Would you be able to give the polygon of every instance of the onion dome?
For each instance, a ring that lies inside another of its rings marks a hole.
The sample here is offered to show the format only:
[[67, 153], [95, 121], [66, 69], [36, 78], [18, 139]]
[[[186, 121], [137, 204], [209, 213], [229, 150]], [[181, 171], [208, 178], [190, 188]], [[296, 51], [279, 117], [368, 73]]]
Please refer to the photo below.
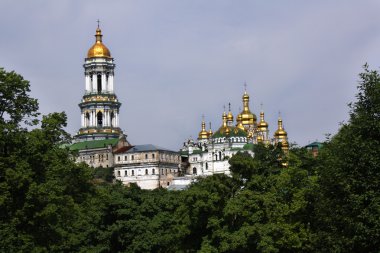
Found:
[[264, 132], [266, 132], [268, 128], [268, 124], [264, 119], [264, 113], [262, 110], [260, 113], [260, 122], [258, 124], [258, 130]]
[[209, 126], [208, 137], [210, 138], [213, 134], [213, 132], [211, 128], [211, 122], [209, 122]]
[[289, 145], [287, 137], [287, 133], [283, 128], [282, 120], [281, 117], [279, 117], [278, 122], [278, 128], [274, 134], [275, 142], [276, 144], [280, 142], [281, 142], [281, 147], [284, 152], [287, 152], [289, 149]]
[[237, 117], [237, 124], [236, 126], [237, 128], [242, 130], [245, 131], [245, 129], [242, 123], [242, 118], [241, 114], [238, 114]]
[[255, 115], [250, 111], [249, 106], [249, 96], [245, 90], [243, 97], [242, 96], [243, 104], [243, 111], [241, 112], [242, 122], [243, 125], [253, 125], [256, 123], [257, 119], [256, 115]]
[[279, 141], [286, 140], [287, 138], [287, 133], [284, 129], [283, 127], [283, 123], [281, 117], [279, 117], [278, 120], [278, 128], [274, 134], [274, 137]]
[[229, 111], [227, 117], [227, 124], [228, 126], [232, 126], [233, 125], [233, 121], [234, 119], [233, 115], [231, 111], [231, 105], [229, 102]]
[[97, 29], [96, 28], [96, 33], [95, 38], [96, 36], [96, 41], [94, 45], [88, 50], [87, 58], [93, 58], [100, 57], [107, 58], [111, 58], [111, 55], [109, 50], [102, 42], [102, 36], [100, 28], [99, 29], [99, 25]]
[[202, 130], [199, 132], [198, 136], [198, 140], [204, 139], [208, 139], [208, 135], [209, 136], [207, 131], [206, 129], [206, 125], [203, 119], [202, 124]]

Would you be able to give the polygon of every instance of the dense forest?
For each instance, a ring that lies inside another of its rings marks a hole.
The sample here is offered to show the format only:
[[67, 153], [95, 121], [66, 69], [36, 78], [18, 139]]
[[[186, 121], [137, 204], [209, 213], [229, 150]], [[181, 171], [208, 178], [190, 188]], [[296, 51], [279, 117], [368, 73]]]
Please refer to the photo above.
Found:
[[62, 144], [70, 143], [70, 136], [64, 129], [67, 119], [65, 113], [53, 113], [40, 117], [37, 100], [30, 97], [30, 84], [18, 74], [0, 69], [0, 252], [378, 252], [380, 248], [380, 74], [365, 66], [359, 77], [357, 100], [349, 104], [350, 110], [349, 120], [341, 125], [338, 133], [327, 138], [316, 159], [304, 149], [294, 145], [286, 157], [279, 147], [256, 145], [254, 158], [244, 153], [239, 153], [230, 159], [232, 176], [218, 175], [200, 179], [184, 191], [169, 191], [162, 189], [150, 191], [142, 190], [136, 186], [126, 187], [112, 181], [109, 172], [73, 162], [67, 149], [62, 148]]

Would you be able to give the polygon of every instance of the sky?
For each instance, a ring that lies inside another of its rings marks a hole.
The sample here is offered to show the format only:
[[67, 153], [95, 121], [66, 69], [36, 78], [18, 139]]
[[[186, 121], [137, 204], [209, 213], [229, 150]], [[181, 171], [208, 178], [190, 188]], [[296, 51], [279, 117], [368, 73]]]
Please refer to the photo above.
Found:
[[85, 84], [83, 64], [88, 50], [93, 44], [98, 18], [103, 35], [103, 42], [110, 50], [115, 62], [115, 91], [122, 104], [120, 112], [120, 125], [131, 144], [153, 144], [176, 150], [189, 138], [196, 139], [201, 127], [202, 115], [207, 123], [211, 121], [214, 132], [222, 125], [223, 106], [230, 104], [235, 117], [242, 106], [242, 98], [245, 82], [250, 96], [250, 109], [258, 116], [262, 107], [272, 135], [277, 128], [277, 119], [280, 111], [290, 142], [303, 146], [316, 140], [324, 141], [326, 134], [335, 134], [342, 122], [347, 122], [349, 109], [347, 104], [355, 99], [359, 77], [365, 63], [369, 64], [370, 69], [380, 69], [380, 1], [320, 1], [288, 0], [281, 1], [229, 0], [167, 0], [109, 1], [87, 0], [35, 1], [0, 0], [0, 66], [9, 71], [14, 70], [31, 82], [31, 96], [39, 99], [41, 114], [65, 111], [68, 117], [67, 131], [73, 135], [80, 129], [80, 112], [78, 104], [84, 94]]

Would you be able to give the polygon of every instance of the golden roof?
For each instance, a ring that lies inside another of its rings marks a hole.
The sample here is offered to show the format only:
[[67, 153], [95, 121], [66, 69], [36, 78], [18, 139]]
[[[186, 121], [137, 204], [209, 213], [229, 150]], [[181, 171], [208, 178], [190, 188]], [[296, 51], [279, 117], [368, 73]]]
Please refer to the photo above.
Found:
[[262, 110], [260, 113], [260, 122], [258, 124], [258, 130], [261, 131], [266, 131], [268, 128], [268, 124], [264, 119], [264, 113]]
[[281, 117], [279, 117], [278, 122], [278, 128], [274, 134], [274, 136], [281, 139], [285, 139], [287, 137], [287, 133], [283, 128], [282, 120]]
[[241, 112], [242, 124], [245, 125], [253, 125], [256, 123], [257, 119], [256, 115], [255, 115], [250, 111], [249, 106], [249, 96], [245, 90], [243, 97], [243, 111]]
[[96, 41], [94, 45], [88, 50], [87, 58], [101, 57], [110, 58], [111, 58], [111, 54], [109, 50], [102, 42], [102, 36], [100, 28], [98, 27], [96, 31], [96, 36], [95, 34], [96, 40]]
[[211, 128], [211, 123], [210, 121], [209, 126], [210, 128], [208, 132], [208, 137], [211, 137], [213, 134], [213, 132]]
[[240, 129], [245, 131], [245, 129], [242, 123], [242, 118], [241, 114], [238, 114], [237, 117], [237, 123], [236, 127]]
[[207, 132], [204, 120], [202, 122], [202, 130], [199, 132], [198, 139], [208, 139], [209, 135], [209, 133]]

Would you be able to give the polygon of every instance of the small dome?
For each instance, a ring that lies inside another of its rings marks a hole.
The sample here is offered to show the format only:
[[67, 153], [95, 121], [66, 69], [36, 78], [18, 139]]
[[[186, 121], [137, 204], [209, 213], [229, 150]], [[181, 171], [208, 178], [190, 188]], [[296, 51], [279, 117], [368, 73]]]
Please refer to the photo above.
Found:
[[109, 49], [102, 43], [102, 36], [100, 28], [97, 28], [95, 38], [96, 36], [96, 41], [94, 45], [88, 50], [87, 58], [101, 57], [110, 58], [111, 58], [111, 54]]
[[280, 117], [278, 120], [278, 128], [274, 134], [275, 137], [278, 138], [283, 139], [281, 138], [286, 138], [287, 136], [287, 132], [284, 130], [282, 120]]
[[258, 124], [258, 129], [261, 131], [266, 131], [268, 127], [268, 123], [264, 120], [264, 112], [262, 112], [264, 111], [260, 112], [260, 122]]
[[232, 113], [230, 110], [227, 116], [227, 121], [230, 122], [228, 121], [233, 122], [234, 118]]

